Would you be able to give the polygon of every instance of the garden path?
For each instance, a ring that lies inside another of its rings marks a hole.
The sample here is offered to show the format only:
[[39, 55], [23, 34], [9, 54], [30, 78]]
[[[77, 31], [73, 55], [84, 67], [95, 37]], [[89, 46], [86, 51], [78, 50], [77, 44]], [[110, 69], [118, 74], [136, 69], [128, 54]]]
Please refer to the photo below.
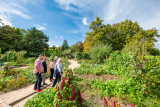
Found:
[[[23, 107], [26, 102], [28, 99], [33, 97], [37, 92], [33, 91], [34, 84], [27, 86], [23, 88], [16, 90], [5, 93], [1, 93], [0, 96], [0, 107]], [[69, 68], [73, 69], [80, 66], [81, 65], [76, 62], [78, 61], [70, 60], [69, 61], [70, 63]], [[51, 88], [52, 83], [48, 80], [50, 79], [47, 79], [46, 82], [48, 85], [41, 88], [43, 89], [47, 88]], [[20, 67], [18, 68], [24, 69], [28, 67], [29, 66], [23, 66], [25, 67]], [[16, 67], [15, 69], [17, 69]]]

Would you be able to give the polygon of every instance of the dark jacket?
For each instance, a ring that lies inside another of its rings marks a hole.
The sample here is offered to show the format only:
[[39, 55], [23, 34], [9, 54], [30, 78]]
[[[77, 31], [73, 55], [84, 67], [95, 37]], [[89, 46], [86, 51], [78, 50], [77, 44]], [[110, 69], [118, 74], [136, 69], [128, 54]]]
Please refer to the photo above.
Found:
[[48, 72], [47, 71], [47, 65], [45, 61], [42, 62], [44, 69], [44, 73]]

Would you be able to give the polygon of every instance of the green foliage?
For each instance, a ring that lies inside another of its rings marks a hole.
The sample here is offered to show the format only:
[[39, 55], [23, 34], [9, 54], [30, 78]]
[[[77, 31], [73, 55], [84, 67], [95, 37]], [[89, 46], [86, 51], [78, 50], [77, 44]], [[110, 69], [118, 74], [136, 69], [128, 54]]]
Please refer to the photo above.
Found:
[[84, 49], [82, 41], [80, 41], [75, 44], [71, 46], [72, 51], [75, 52], [83, 52]]
[[2, 49], [2, 53], [4, 53], [9, 50], [13, 50], [17, 51], [24, 50], [28, 52], [26, 53], [30, 56], [37, 56], [42, 53], [42, 52], [44, 49], [49, 47], [47, 43], [49, 39], [48, 38], [42, 31], [35, 29], [37, 28], [32, 28], [26, 31], [26, 30], [18, 28], [11, 27], [7, 25], [5, 26], [0, 27], [0, 38], [3, 38], [0, 41], [0, 48]]
[[47, 43], [49, 39], [48, 38], [43, 32], [35, 28], [30, 28], [32, 29], [29, 29], [24, 37], [23, 41], [24, 45], [23, 43], [24, 48], [27, 52], [29, 56], [37, 56], [42, 53], [44, 49], [48, 49], [48, 47], [49, 47]]
[[91, 50], [91, 52], [90, 50], [92, 60], [93, 60], [97, 63], [102, 63], [105, 58], [109, 55], [112, 50], [112, 49], [111, 45], [107, 45], [106, 43], [106, 45], [102, 44], [97, 44], [99, 45], [95, 45]]
[[79, 52], [78, 51], [76, 56], [77, 60], [81, 60], [83, 57], [83, 53]]
[[24, 56], [25, 56], [27, 52], [25, 51], [18, 51], [20, 52], [12, 51], [7, 51], [5, 54], [1, 55], [0, 62], [11, 62], [15, 64], [13, 65], [23, 65], [25, 63]]
[[127, 54], [123, 54], [118, 51], [114, 51], [116, 52], [111, 53], [109, 59], [108, 57], [106, 63], [102, 64], [91, 64], [83, 63], [82, 62], [81, 67], [74, 69], [74, 72], [78, 74], [91, 74], [98, 75], [109, 74], [116, 75], [122, 77], [120, 81], [107, 81], [103, 83], [102, 81], [98, 80], [92, 80], [87, 84], [90, 85], [93, 90], [99, 90], [99, 94], [102, 98], [102, 96], [107, 96], [108, 98], [111, 96], [115, 96], [121, 98], [119, 99], [124, 99], [128, 101], [128, 103], [131, 103], [137, 106], [145, 106], [149, 107], [151, 105], [158, 106], [159, 104], [160, 99], [160, 95], [158, 90], [160, 90], [159, 82], [160, 72], [160, 61], [159, 63], [160, 58], [159, 56], [153, 57], [155, 56], [137, 56], [137, 55], [133, 53]]
[[31, 99], [30, 99], [26, 102], [25, 107], [40, 106], [47, 106], [49, 107], [54, 106], [54, 107], [58, 106], [62, 106], [66, 107], [67, 105], [70, 106], [74, 106], [72, 107], [76, 106], [77, 107], [77, 103], [81, 107], [81, 102], [79, 101], [83, 100], [79, 98], [81, 98], [81, 95], [77, 93], [80, 93], [78, 92], [80, 88], [79, 89], [78, 85], [74, 79], [73, 73], [70, 71], [66, 71], [68, 72], [64, 72], [62, 79], [62, 80], [58, 85], [57, 84], [55, 88], [52, 88], [48, 90], [48, 89], [43, 91], [35, 96]]
[[19, 49], [21, 48], [19, 48], [20, 42], [22, 40], [23, 36], [23, 30], [19, 28], [17, 28], [11, 27], [7, 25], [5, 26], [0, 27], [0, 39], [1, 37], [0, 42], [0, 48], [2, 49], [2, 53], [4, 53], [9, 50], [14, 50], [18, 51], [24, 48]]
[[67, 42], [67, 40], [64, 40], [62, 45], [62, 49], [64, 52], [64, 50], [69, 48], [69, 46]]
[[135, 39], [136, 40], [140, 43], [142, 38], [146, 40], [151, 47], [153, 47], [154, 42], [156, 42], [158, 41], [154, 38], [156, 37], [160, 37], [160, 36], [155, 28], [147, 30], [143, 30], [138, 24], [137, 22], [133, 22], [130, 20], [126, 20], [122, 22], [115, 24], [112, 25], [108, 24], [107, 25], [102, 23], [104, 21], [99, 18], [101, 17], [96, 17], [96, 20], [91, 22], [89, 29], [91, 29], [91, 31], [86, 33], [86, 37], [84, 43], [84, 52], [89, 52], [94, 45], [97, 44], [101, 43], [106, 44], [111, 44], [113, 48], [113, 50], [119, 50], [123, 49], [124, 46], [132, 41], [133, 43]]
[[63, 57], [71, 58], [72, 56], [72, 54], [71, 49], [67, 49], [63, 51]]
[[83, 53], [83, 59], [90, 59], [90, 53]]
[[44, 90], [40, 93], [39, 93], [33, 97], [33, 98], [28, 100], [25, 104], [24, 107], [34, 107], [32, 106], [37, 107], [43, 107], [41, 106], [48, 107], [53, 107], [53, 102], [56, 91], [55, 88], [50, 88], [52, 89], [46, 89]]
[[1, 68], [0, 75], [0, 79], [1, 77], [0, 82], [0, 91], [7, 91], [19, 88], [25, 86], [27, 84], [27, 80], [25, 79], [28, 79], [24, 76], [23, 75], [22, 71], [18, 70], [10, 69], [6, 70], [2, 70]]
[[148, 49], [149, 54], [155, 56], [160, 56], [160, 50], [159, 50], [156, 48], [150, 48], [152, 49]]

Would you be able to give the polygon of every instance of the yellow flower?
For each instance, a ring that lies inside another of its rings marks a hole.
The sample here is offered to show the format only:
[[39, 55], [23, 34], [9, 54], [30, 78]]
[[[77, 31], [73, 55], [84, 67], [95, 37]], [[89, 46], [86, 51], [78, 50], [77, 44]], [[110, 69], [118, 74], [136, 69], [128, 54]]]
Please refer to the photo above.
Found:
[[152, 85], [155, 85], [155, 83], [152, 83]]

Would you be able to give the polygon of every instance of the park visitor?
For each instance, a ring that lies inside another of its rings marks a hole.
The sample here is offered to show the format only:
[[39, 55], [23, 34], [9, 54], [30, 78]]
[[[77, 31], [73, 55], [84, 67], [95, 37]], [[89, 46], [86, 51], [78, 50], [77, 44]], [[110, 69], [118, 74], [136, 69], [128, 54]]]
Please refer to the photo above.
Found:
[[[54, 65], [56, 64], [58, 57], [56, 55], [54, 59], [51, 59], [51, 62], [49, 66], [50, 68], [50, 81], [54, 80], [53, 79], [54, 71]], [[55, 76], [54, 75], [54, 77], [55, 77]]]
[[42, 79], [43, 85], [47, 85], [45, 82], [46, 78], [47, 66], [46, 61], [47, 63], [48, 59], [49, 58], [45, 57], [43, 62], [42, 63], [44, 70], [44, 72], [42, 74]]
[[53, 80], [54, 68], [55, 63], [53, 57], [51, 60], [50, 66], [49, 64], [50, 70], [50, 81], [52, 81]]
[[41, 59], [42, 61], [44, 57], [44, 55], [43, 54], [39, 55], [39, 58], [35, 61], [34, 68], [34, 73], [36, 76], [36, 81], [34, 86], [34, 90], [37, 90], [37, 92], [41, 92], [42, 91], [41, 88], [41, 83], [42, 79], [41, 76], [41, 72], [43, 72], [43, 67]]
[[62, 60], [63, 59], [59, 58], [54, 68], [55, 72], [54, 72], [56, 76], [56, 77], [53, 83], [52, 87], [54, 87], [56, 84], [58, 80], [58, 83], [61, 79], [61, 76], [63, 72], [62, 68], [63, 70], [62, 66], [61, 62], [62, 64]]

